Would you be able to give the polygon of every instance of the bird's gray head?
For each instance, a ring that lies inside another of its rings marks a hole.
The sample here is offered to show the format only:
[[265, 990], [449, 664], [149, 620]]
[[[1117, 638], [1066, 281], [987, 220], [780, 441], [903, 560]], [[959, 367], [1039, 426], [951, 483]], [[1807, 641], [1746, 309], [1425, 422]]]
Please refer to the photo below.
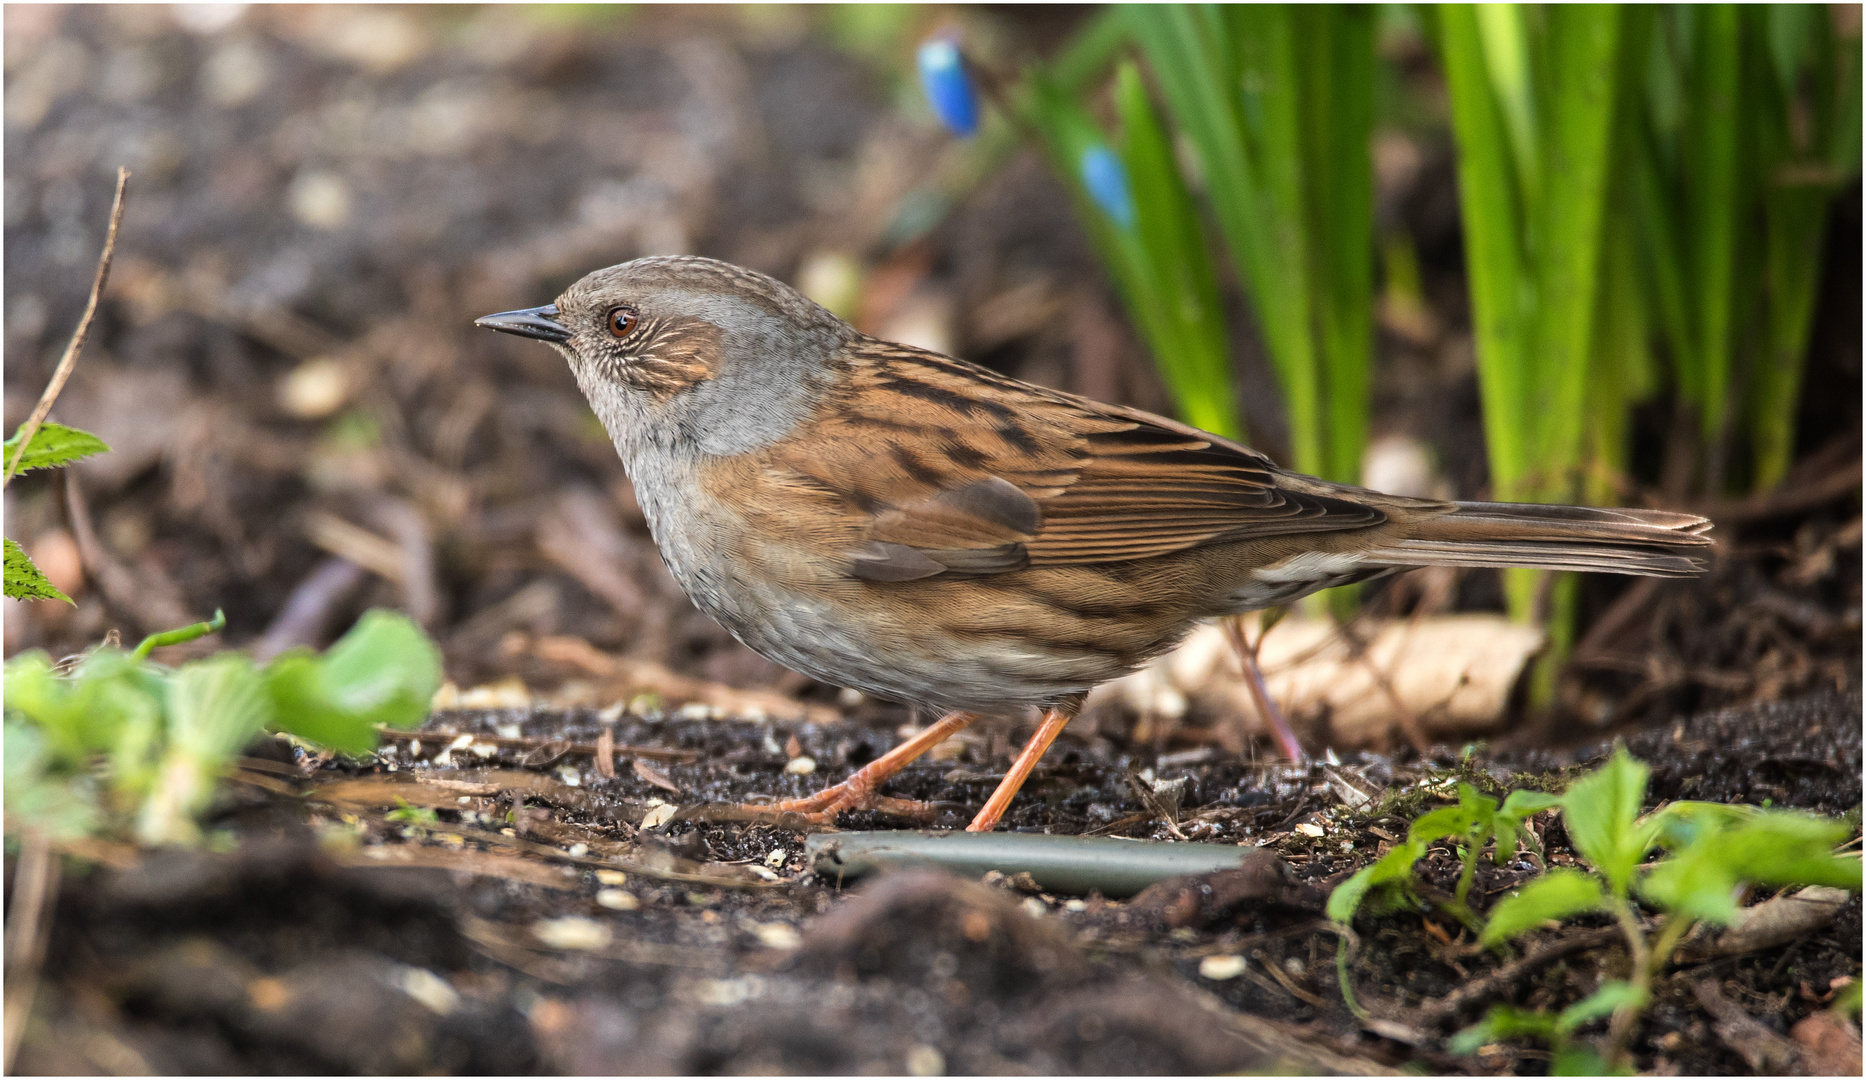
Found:
[[485, 316], [475, 325], [546, 341], [566, 355], [582, 389], [627, 458], [631, 442], [677, 431], [707, 453], [733, 453], [765, 445], [786, 433], [814, 406], [836, 352], [858, 333], [832, 314], [774, 278], [716, 260], [683, 256], [642, 258], [592, 272], [568, 288], [553, 305]]

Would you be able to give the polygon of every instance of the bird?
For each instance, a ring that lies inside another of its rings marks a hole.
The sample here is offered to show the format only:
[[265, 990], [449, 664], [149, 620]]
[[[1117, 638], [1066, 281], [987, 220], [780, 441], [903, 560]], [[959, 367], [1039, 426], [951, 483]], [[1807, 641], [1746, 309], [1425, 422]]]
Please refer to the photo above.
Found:
[[1710, 548], [1707, 518], [1666, 510], [1433, 500], [1388, 494], [1290, 472], [1248, 446], [1158, 415], [1016, 380], [974, 363], [866, 335], [775, 277], [701, 256], [648, 256], [587, 273], [549, 305], [482, 316], [475, 325], [548, 343], [561, 354], [617, 450], [663, 561], [694, 604], [758, 654], [819, 681], [936, 712], [940, 719], [822, 793], [756, 807], [832, 823], [840, 810], [922, 813], [925, 805], [882, 795], [880, 785], [914, 759], [984, 716], [1042, 712], [1039, 727], [967, 829], [989, 832], [1089, 691], [1172, 649], [1200, 621], [1286, 604], [1319, 590], [1422, 566], [1527, 567], [1681, 578], [1703, 573]]

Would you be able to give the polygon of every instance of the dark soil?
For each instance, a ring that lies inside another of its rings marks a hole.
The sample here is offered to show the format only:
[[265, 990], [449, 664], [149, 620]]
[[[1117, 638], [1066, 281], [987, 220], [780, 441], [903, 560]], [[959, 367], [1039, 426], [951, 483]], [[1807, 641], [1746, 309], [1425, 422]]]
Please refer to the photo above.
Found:
[[[1619, 939], [1584, 918], [1524, 945], [1556, 959], [1512, 975], [1441, 910], [1360, 919], [1347, 969], [1365, 1019], [1344, 1005], [1322, 899], [1466, 778], [1492, 792], [1562, 783], [1621, 739], [1654, 770], [1650, 800], [1707, 799], [1857, 815], [1861, 801], [1859, 187], [1838, 202], [1793, 474], [1774, 496], [1706, 503], [1723, 545], [1706, 580], [1652, 585], [1602, 577], [1583, 582], [1581, 634], [1553, 711], [1514, 718], [1491, 745], [1342, 753], [1339, 764], [1301, 769], [1220, 751], [1194, 724], [1155, 746], [1113, 716], [1084, 716], [1053, 749], [1006, 817], [1006, 829], [1257, 845], [1268, 862], [1114, 901], [914, 872], [841, 886], [804, 865], [802, 831], [721, 809], [756, 795], [807, 795], [887, 751], [919, 717], [781, 672], [694, 611], [660, 565], [619, 464], [560, 360], [544, 349], [471, 329], [473, 316], [545, 302], [587, 270], [649, 252], [695, 250], [795, 280], [813, 258], [848, 254], [865, 269], [858, 322], [870, 332], [933, 323], [957, 353], [1038, 382], [1158, 410], [1167, 403], [1051, 177], [1024, 153], [928, 214], [924, 179], [951, 171], [952, 141], [900, 107], [908, 47], [940, 13], [909, 11], [893, 38], [820, 12], [253, 8], [228, 25], [180, 25], [164, 8], [8, 6], [4, 413], [10, 428], [29, 411], [84, 301], [117, 164], [136, 170], [112, 288], [57, 418], [97, 431], [115, 448], [63, 477], [28, 475], [6, 489], [6, 526], [76, 598], [76, 606], [6, 604], [6, 654], [37, 646], [61, 655], [227, 610], [227, 634], [172, 651], [324, 645], [369, 605], [409, 610], [443, 646], [449, 677], [463, 688], [518, 677], [536, 705], [445, 710], [368, 761], [329, 760], [272, 741], [254, 748], [209, 820], [211, 850], [146, 852], [96, 842], [65, 860], [42, 977], [15, 1071], [30, 1073], [893, 1073], [1542, 1072], [1547, 1053], [1523, 1041], [1452, 1058], [1443, 1041], [1496, 1003], [1559, 1009], [1627, 970]], [[1858, 896], [1827, 927], [1781, 946], [1673, 967], [1633, 1043], [1638, 1068], [1664, 1074], [1817, 1071], [1805, 1028], [1862, 969]], [[1449, 146], [1430, 128], [1392, 132], [1414, 165], [1381, 177], [1381, 217], [1416, 240], [1438, 328], [1380, 333], [1375, 429], [1428, 442], [1450, 495], [1481, 498], [1486, 487]], [[999, 779], [1025, 730], [982, 723], [887, 785], [888, 794], [932, 803], [931, 823], [845, 813], [838, 828], [963, 827]], [[1241, 320], [1239, 394], [1255, 443], [1275, 454], [1283, 440], [1274, 383]], [[1008, 56], [1056, 44], [1080, 12], [984, 12]], [[679, 705], [727, 685], [814, 708], [809, 722]], [[1428, 614], [1432, 602], [1414, 574], [1366, 595], [1369, 612]], [[1537, 871], [1523, 857], [1481, 869], [1472, 895], [1481, 909]], [[1464, 610], [1500, 608], [1495, 575], [1466, 573], [1440, 601]], [[1638, 420], [1642, 477], [1652, 483], [1670, 414], [1662, 400]], [[1421, 866], [1427, 898], [1452, 891], [1459, 863], [1443, 844]], [[308, 406], [291, 389], [336, 372], [336, 399]], [[1177, 806], [1142, 802], [1146, 779], [1181, 779]], [[612, 778], [590, 756], [605, 731], [624, 755]], [[1573, 858], [1559, 827], [1545, 833], [1549, 861]]]
[[[565, 783], [515, 784], [522, 760], [593, 739], [600, 717], [544, 711], [437, 715], [419, 759], [400, 748], [365, 767], [253, 759], [248, 767], [300, 796], [239, 784], [218, 819], [232, 853], [104, 851], [66, 877], [35, 1019], [18, 1065], [21, 1072], [880, 1072], [1195, 1073], [1276, 1070], [1536, 1071], [1533, 1048], [1459, 1060], [1434, 1048], [1491, 1004], [1561, 1005], [1622, 970], [1625, 954], [1607, 940], [1445, 1010], [1446, 996], [1499, 969], [1451, 920], [1429, 914], [1364, 919], [1348, 970], [1370, 1021], [1356, 1021], [1335, 984], [1336, 937], [1318, 916], [1325, 890], [1403, 830], [1413, 812], [1347, 811], [1326, 772], [1210, 761], [1172, 767], [1100, 739], [1063, 746], [1015, 806], [1013, 827], [1082, 834], [1121, 820], [1120, 835], [1169, 836], [1124, 778], [1143, 764], [1188, 781], [1174, 827], [1203, 842], [1258, 844], [1282, 885], [1264, 893], [1244, 870], [1166, 883], [1126, 902], [971, 883], [930, 871], [903, 872], [842, 890], [802, 866], [800, 833], [768, 824], [707, 818], [706, 804], [806, 789], [839, 778], [889, 736], [871, 728], [627, 717], [612, 724], [615, 739], [681, 791], [675, 796], [628, 769], [609, 780], [573, 754], [550, 766]], [[1860, 805], [1859, 695], [1826, 692], [1787, 702], [1701, 715], [1632, 739], [1631, 749], [1656, 764], [1653, 795], [1745, 800], [1833, 813]], [[1744, 1057], [1711, 1033], [1693, 989], [1708, 979], [1777, 1035], [1823, 1007], [1837, 982], [1860, 975], [1858, 897], [1828, 927], [1784, 947], [1674, 968], [1635, 1044], [1641, 1069], [1699, 1074], [1746, 1072]], [[1604, 758], [1602, 745], [1572, 751], [1348, 759], [1333, 774], [1433, 805], [1459, 775], [1499, 790]], [[478, 793], [427, 816], [395, 811], [395, 796], [345, 794], [365, 778], [451, 777]], [[957, 825], [986, 794], [961, 762], [914, 768], [889, 790], [939, 801]], [[434, 767], [435, 746], [519, 724], [520, 734], [467, 770]], [[1536, 872], [1516, 859], [1481, 872], [1473, 894], [1480, 906]], [[773, 742], [794, 739], [825, 766], [809, 778], [785, 775]], [[1450, 892], [1458, 862], [1440, 849], [1420, 868], [1428, 887]], [[568, 917], [609, 932], [583, 943], [550, 937], [543, 921]], [[647, 800], [658, 792], [689, 808], [668, 824], [641, 828]], [[1201, 959], [1244, 956], [1242, 977], [1203, 978]], [[616, 851], [630, 870], [620, 885], [604, 883], [597, 868]], [[1547, 832], [1550, 862], [1570, 857], [1558, 830]], [[1582, 924], [1545, 935], [1538, 948], [1567, 935], [1601, 936]]]

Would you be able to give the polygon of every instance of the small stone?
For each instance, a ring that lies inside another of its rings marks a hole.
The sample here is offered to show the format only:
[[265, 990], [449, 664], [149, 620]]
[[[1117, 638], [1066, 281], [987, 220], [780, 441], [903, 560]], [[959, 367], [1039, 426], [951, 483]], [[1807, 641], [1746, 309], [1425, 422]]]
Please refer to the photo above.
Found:
[[779, 847], [768, 854], [764, 861], [766, 866], [775, 869], [783, 866], [789, 858], [788, 850]]
[[1314, 838], [1320, 838], [1325, 835], [1325, 831], [1321, 826], [1308, 822], [1298, 823], [1294, 828], [1297, 833]]
[[1214, 981], [1224, 981], [1238, 977], [1245, 971], [1246, 961], [1244, 957], [1234, 954], [1222, 954], [1203, 958], [1199, 965], [1199, 973], [1203, 978]]
[[675, 816], [677, 808], [670, 804], [663, 803], [648, 810], [642, 819], [641, 827], [645, 829], [657, 828], [665, 824]]

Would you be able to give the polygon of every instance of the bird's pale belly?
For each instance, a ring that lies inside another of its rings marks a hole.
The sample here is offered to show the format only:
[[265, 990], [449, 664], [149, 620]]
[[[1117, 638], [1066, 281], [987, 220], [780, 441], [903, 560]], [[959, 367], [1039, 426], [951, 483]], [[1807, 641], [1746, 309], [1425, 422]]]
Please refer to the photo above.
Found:
[[[997, 628], [984, 607], [994, 598], [967, 590], [903, 617], [902, 605], [851, 604], [826, 595], [756, 585], [733, 590], [732, 603], [699, 605], [746, 645], [776, 663], [832, 685], [850, 687], [871, 695], [936, 709], [1001, 714], [1054, 704], [1128, 672], [1140, 659], [1101, 645], [1051, 640], [1040, 643], [1006, 625]], [[937, 591], [923, 586], [918, 592], [937, 595]], [[855, 590], [878, 587], [855, 582]], [[951, 610], [960, 604], [969, 610], [961, 614]]]

